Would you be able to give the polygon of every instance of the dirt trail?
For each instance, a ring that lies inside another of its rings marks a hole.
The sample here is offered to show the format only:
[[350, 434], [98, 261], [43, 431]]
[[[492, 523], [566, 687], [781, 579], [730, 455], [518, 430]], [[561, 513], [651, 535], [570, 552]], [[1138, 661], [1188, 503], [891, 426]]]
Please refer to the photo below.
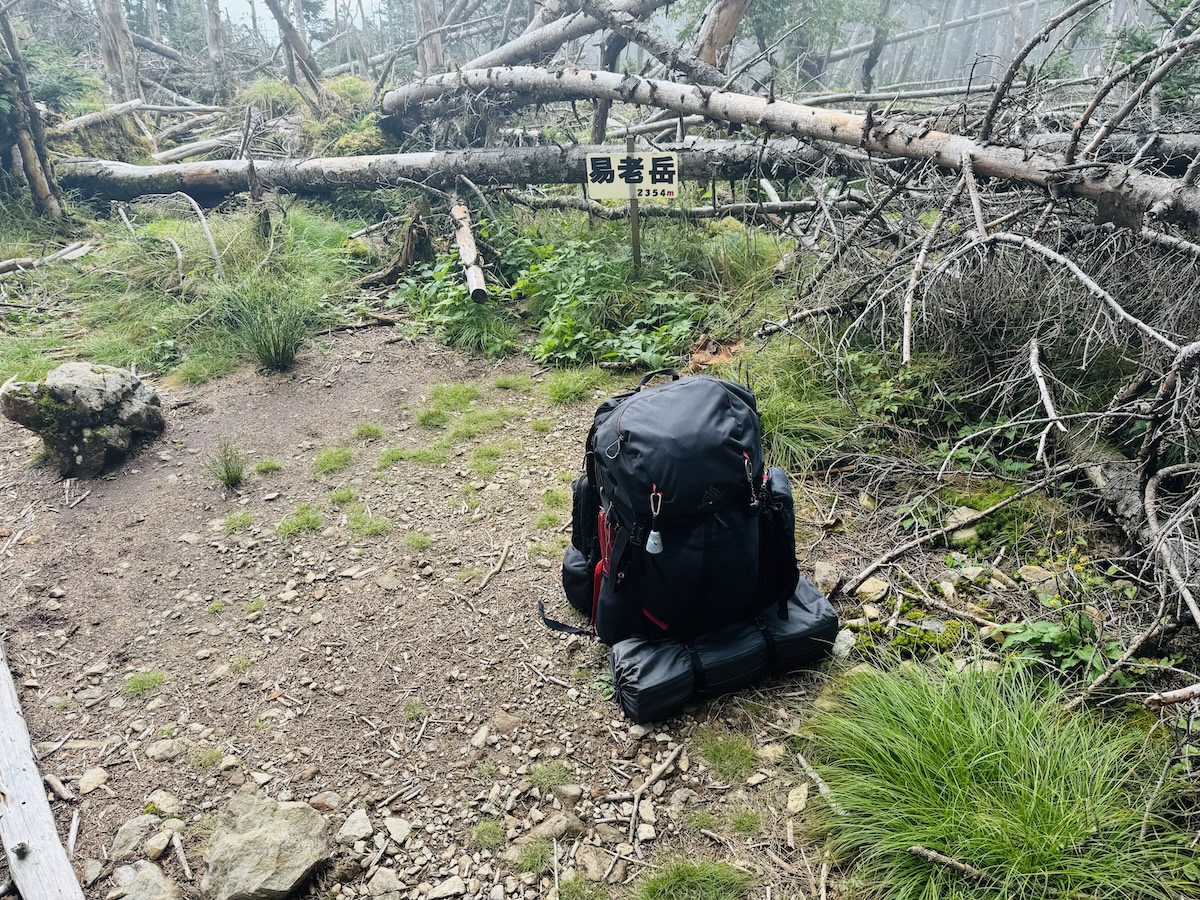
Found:
[[[531, 371], [515, 360], [495, 366], [381, 329], [336, 335], [284, 377], [242, 373], [203, 387], [163, 391], [168, 431], [109, 478], [65, 484], [49, 469], [29, 466], [35, 442], [11, 423], [0, 422], [0, 618], [34, 742], [70, 741], [41, 764], [72, 785], [88, 769], [103, 768], [109, 778], [77, 803], [81, 821], [75, 864], [104, 859], [120, 824], [143, 812], [150, 792], [165, 789], [181, 801], [185, 850], [197, 870], [216, 809], [240, 784], [253, 779], [275, 798], [309, 800], [320, 794], [335, 832], [353, 809], [366, 807], [378, 832], [385, 814], [404, 817], [416, 830], [408, 841], [343, 847], [314, 889], [361, 895], [370, 866], [392, 866], [414, 899], [457, 873], [470, 896], [539, 896], [554, 883], [550, 874], [518, 875], [470, 840], [480, 818], [500, 818], [511, 840], [560, 808], [578, 813], [588, 827], [564, 852], [596, 844], [615, 881], [640, 872], [623, 833], [629, 810], [607, 795], [628, 791], [696, 725], [684, 716], [663, 734], [629, 726], [595, 681], [604, 670], [603, 646], [549, 632], [536, 623], [537, 600], [564, 614], [557, 564], [570, 510], [553, 507], [568, 491], [594, 404], [555, 405], [536, 393], [495, 388], [496, 375]], [[376, 464], [383, 449], [428, 447], [444, 433], [413, 422], [436, 383], [472, 383], [481, 389], [474, 410], [510, 409], [502, 426], [456, 444], [443, 465], [405, 460], [381, 471]], [[688, 804], [720, 802], [728, 791], [685, 752], [682, 770], [664, 780], [658, 830], [635, 854], [703, 839], [681, 822]], [[200, 468], [222, 441], [283, 466], [226, 495]], [[330, 491], [350, 486], [366, 512], [390, 522], [390, 532], [372, 538], [352, 529], [355, 507], [331, 501]], [[275, 527], [302, 502], [318, 507], [321, 528], [281, 539]], [[336, 445], [353, 449], [348, 469], [314, 476], [316, 454]], [[472, 449], [483, 444], [501, 448], [494, 475], [472, 472]], [[560, 760], [577, 791], [540, 789], [526, 776], [552, 777]], [[162, 684], [131, 692], [125, 678], [138, 671], [163, 674]], [[369, 442], [351, 437], [361, 422], [381, 425], [384, 437]], [[249, 529], [228, 534], [222, 523], [234, 513], [249, 513]], [[177, 858], [163, 858], [164, 868], [192, 895]], [[733, 789], [786, 795], [788, 782]], [[107, 868], [88, 895], [103, 898], [112, 887]], [[65, 835], [73, 805], [56, 801], [56, 814]], [[716, 723], [730, 704], [716, 704], [703, 712]]]

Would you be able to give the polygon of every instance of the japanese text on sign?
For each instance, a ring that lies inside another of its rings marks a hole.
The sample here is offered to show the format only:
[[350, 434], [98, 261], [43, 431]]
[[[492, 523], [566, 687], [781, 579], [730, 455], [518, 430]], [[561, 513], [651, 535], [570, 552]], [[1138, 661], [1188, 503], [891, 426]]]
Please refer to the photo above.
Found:
[[589, 198], [595, 200], [611, 199], [616, 200], [669, 200], [678, 197], [679, 170], [678, 153], [627, 152], [606, 154], [588, 154], [586, 183]]

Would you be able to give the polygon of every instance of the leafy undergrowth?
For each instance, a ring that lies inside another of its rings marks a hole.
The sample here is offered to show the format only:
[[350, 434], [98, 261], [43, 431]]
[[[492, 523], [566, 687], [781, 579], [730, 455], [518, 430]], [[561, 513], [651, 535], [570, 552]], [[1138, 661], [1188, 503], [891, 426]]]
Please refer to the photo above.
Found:
[[[295, 206], [282, 215], [273, 209], [269, 225], [252, 212], [206, 214], [220, 266], [199, 221], [181, 200], [135, 206], [130, 214], [134, 235], [118, 219], [94, 223], [101, 236], [98, 247], [74, 263], [47, 266], [6, 282], [8, 289], [20, 291], [22, 305], [5, 318], [9, 333], [0, 338], [0, 379], [39, 377], [67, 358], [79, 358], [160, 374], [170, 372], [181, 382], [197, 382], [230, 371], [244, 361], [272, 370], [288, 369], [295, 355], [319, 327], [340, 319], [352, 279], [361, 269], [360, 253], [346, 247], [352, 224], [339, 224]], [[41, 250], [31, 245], [32, 231], [4, 230], [0, 255], [39, 255]]]
[[1189, 834], [1178, 818], [1184, 782], [1168, 769], [1173, 744], [1163, 731], [1152, 731], [1145, 720], [1089, 711], [1064, 712], [1061, 687], [1026, 670], [943, 672], [917, 665], [888, 671], [855, 669], [836, 682], [829, 704], [806, 724], [810, 758], [829, 784], [830, 800], [810, 806], [811, 824], [837, 862], [847, 867], [851, 896], [961, 900], [1007, 897], [1173, 898], [1200, 889], [1200, 871], [1188, 847]]

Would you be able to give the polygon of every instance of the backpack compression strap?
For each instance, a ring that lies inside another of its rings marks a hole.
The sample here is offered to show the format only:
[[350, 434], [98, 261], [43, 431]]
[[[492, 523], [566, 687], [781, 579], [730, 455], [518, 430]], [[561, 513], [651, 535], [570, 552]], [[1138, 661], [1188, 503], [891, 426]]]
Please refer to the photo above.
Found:
[[592, 628], [584, 628], [563, 623], [547, 617], [545, 612], [543, 600], [538, 600], [538, 613], [541, 620], [544, 625], [551, 630], [562, 633], [577, 635], [594, 635]]

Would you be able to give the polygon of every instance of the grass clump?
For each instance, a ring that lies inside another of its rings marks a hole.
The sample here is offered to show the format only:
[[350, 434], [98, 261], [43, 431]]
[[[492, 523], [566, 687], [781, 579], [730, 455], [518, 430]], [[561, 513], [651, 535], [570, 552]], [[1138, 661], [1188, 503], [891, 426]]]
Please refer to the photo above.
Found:
[[244, 607], [247, 614], [252, 614], [260, 612], [265, 608], [266, 603], [265, 598], [259, 597], [247, 602]]
[[507, 454], [520, 450], [520, 445], [514, 442], [481, 444], [472, 450], [469, 460], [469, 465], [472, 472], [481, 478], [490, 478], [498, 470], [500, 462]]
[[300, 503], [292, 513], [283, 519], [277, 527], [277, 533], [283, 537], [289, 537], [301, 532], [315, 530], [321, 528], [323, 521], [320, 511], [313, 503]]
[[342, 471], [349, 467], [353, 458], [353, 451], [346, 447], [331, 447], [319, 452], [314, 460], [313, 472], [315, 477]]
[[329, 496], [330, 502], [338, 506], [343, 506], [357, 500], [357, 491], [353, 486], [345, 485], [330, 491]]
[[730, 824], [735, 832], [746, 835], [754, 835], [760, 833], [762, 829], [762, 818], [759, 812], [749, 809], [741, 809], [736, 811], [731, 815]]
[[441, 428], [448, 424], [449, 420], [449, 414], [445, 409], [435, 406], [422, 409], [416, 414], [415, 420], [419, 426], [430, 428]]
[[571, 775], [565, 764], [559, 761], [552, 761], [535, 765], [528, 776], [535, 787], [544, 790], [570, 783]]
[[543, 506], [548, 510], [564, 510], [568, 508], [570, 501], [569, 495], [565, 491], [554, 489], [549, 489], [544, 491], [541, 498]]
[[669, 862], [653, 875], [645, 878], [638, 883], [632, 895], [635, 900], [743, 900], [748, 894], [750, 878], [745, 872], [724, 863], [709, 861], [694, 862], [688, 859], [678, 858]]
[[204, 462], [201, 467], [203, 472], [225, 487], [231, 489], [236, 489], [243, 483], [248, 461], [246, 455], [230, 442], [221, 440], [214, 456]]
[[553, 423], [544, 419], [537, 419], [530, 422], [530, 428], [534, 433], [541, 434], [546, 434], [553, 430]]
[[165, 681], [165, 673], [158, 670], [131, 673], [124, 678], [122, 685], [122, 692], [131, 697], [138, 697], [146, 694], [158, 688]]
[[404, 539], [404, 544], [408, 549], [416, 551], [422, 551], [429, 548], [432, 543], [432, 538], [425, 533], [412, 531], [405, 534]]
[[753, 744], [746, 736], [722, 734], [706, 728], [696, 734], [696, 741], [699, 751], [721, 778], [730, 781], [739, 781], [744, 779], [754, 770], [757, 760]]
[[561, 900], [607, 900], [609, 893], [601, 886], [587, 881], [576, 874], [560, 882], [558, 895]]
[[357, 505], [349, 511], [347, 524], [351, 531], [361, 537], [375, 537], [383, 535], [390, 531], [390, 524], [386, 518], [373, 514], [363, 506]]
[[[851, 886], [868, 886], [873, 895], [900, 898], [1082, 897], [1167, 898], [1196, 891], [1200, 873], [1184, 856], [1187, 837], [1168, 818], [1184, 788], [1175, 775], [1159, 781], [1172, 751], [1170, 742], [1150, 734], [1142, 723], [1087, 711], [1064, 712], [1062, 687], [1025, 669], [956, 673], [916, 666], [862, 673], [842, 681], [832, 709], [818, 714], [808, 725], [813, 757], [829, 785], [840, 814], [827, 804], [811, 805], [813, 823], [838, 861], [851, 866]], [[908, 852], [916, 844], [976, 868], [985, 875], [975, 878]]]
[[245, 294], [231, 302], [229, 314], [238, 337], [242, 353], [257, 361], [264, 370], [276, 372], [289, 370], [293, 365], [296, 357], [316, 326], [317, 318], [311, 306], [279, 294], [277, 289], [263, 291], [264, 297], [252, 288]]
[[401, 710], [403, 718], [407, 722], [413, 722], [420, 721], [428, 715], [427, 709], [420, 701], [415, 698], [409, 698], [404, 703]]
[[695, 810], [685, 813], [684, 818], [685, 823], [691, 828], [695, 830], [712, 830], [717, 824], [717, 817], [712, 813], [705, 810]]
[[252, 523], [252, 516], [249, 511], [245, 509], [232, 513], [223, 520], [222, 527], [226, 534], [231, 534], [248, 529]]
[[[242, 654], [238, 654], [232, 659], [230, 664], [232, 671], [239, 675], [244, 673], [250, 668], [251, 662], [248, 656]], [[259, 609], [263, 608], [260, 605]]]
[[538, 874], [544, 872], [549, 866], [552, 856], [552, 846], [549, 840], [538, 840], [528, 843], [522, 847], [515, 864], [515, 868], [518, 872]]
[[449, 441], [441, 440], [433, 444], [415, 448], [391, 448], [383, 451], [376, 462], [376, 469], [384, 470], [393, 466], [402, 461], [410, 461], [422, 465], [440, 465], [446, 462], [451, 445]]
[[355, 427], [352, 433], [352, 437], [357, 440], [366, 441], [372, 441], [381, 439], [384, 435], [384, 429], [378, 424], [371, 422], [360, 422]]
[[264, 475], [276, 473], [282, 470], [282, 464], [277, 460], [270, 458], [258, 461], [254, 466], [255, 474]]
[[499, 429], [510, 421], [519, 411], [512, 408], [503, 407], [487, 409], [472, 409], [462, 414], [451, 426], [448, 437], [453, 442], [457, 442], [475, 437]]
[[525, 374], [508, 374], [497, 377], [494, 383], [495, 387], [501, 390], [526, 393], [532, 391], [534, 384], [532, 376]]
[[503, 823], [496, 819], [483, 819], [472, 828], [472, 842], [483, 850], [495, 850], [504, 845], [506, 835]]
[[607, 380], [603, 372], [597, 369], [564, 369], [552, 373], [544, 383], [544, 390], [551, 401], [562, 404], [578, 403], [588, 399], [595, 388]]
[[197, 766], [201, 768], [211, 768], [219, 764], [223, 757], [222, 751], [215, 748], [207, 748], [196, 751], [195, 760]]
[[226, 607], [226, 603], [221, 600], [215, 600], [208, 604], [206, 609], [209, 614], [214, 615], [219, 615]]
[[540, 529], [547, 530], [560, 526], [562, 522], [560, 515], [552, 510], [540, 513], [535, 520], [535, 526]]
[[432, 387], [430, 393], [430, 398], [432, 405], [446, 410], [462, 412], [468, 409], [481, 395], [480, 389], [472, 384], [439, 384]]

